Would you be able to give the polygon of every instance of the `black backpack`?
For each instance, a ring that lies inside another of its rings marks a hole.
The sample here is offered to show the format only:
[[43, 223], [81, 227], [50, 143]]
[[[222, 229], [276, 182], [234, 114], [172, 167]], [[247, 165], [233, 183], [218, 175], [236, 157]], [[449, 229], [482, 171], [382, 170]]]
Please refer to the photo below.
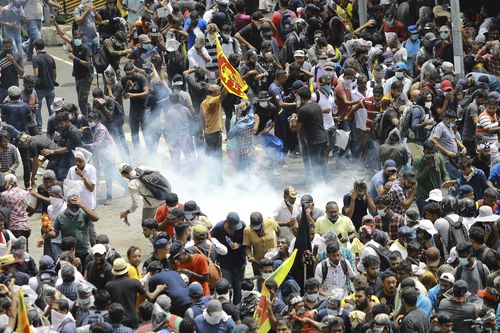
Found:
[[104, 47], [104, 44], [100, 45], [93, 60], [94, 65], [97, 73], [104, 73], [104, 72], [109, 65], [110, 64], [105, 46]]
[[469, 237], [466, 229], [462, 222], [463, 222], [463, 217], [459, 217], [458, 221], [455, 222], [447, 216], [443, 218], [449, 223], [448, 241], [447, 244], [447, 250], [450, 251], [452, 247], [453, 247], [460, 243], [465, 243], [469, 241]]
[[[341, 259], [340, 262], [341, 267], [346, 279], [346, 288], [350, 288], [350, 282], [349, 273], [347, 265], [348, 265], [345, 259]], [[323, 260], [321, 263], [322, 280], [321, 285], [326, 279], [328, 271], [328, 265], [327, 260]]]
[[280, 37], [283, 41], [286, 40], [287, 36], [293, 31], [292, 28], [292, 23], [293, 19], [291, 15], [291, 11], [289, 10], [285, 11], [281, 10], [279, 12], [281, 13], [282, 17], [279, 24], [280, 28]]
[[[484, 288], [486, 285], [486, 278], [487, 280], [486, 273], [484, 268], [484, 264], [481, 261], [477, 260], [476, 260], [478, 271], [480, 276], [481, 282]], [[463, 266], [461, 265], [460, 264], [457, 268], [455, 275], [455, 280], [457, 280], [461, 279], [462, 274], [463, 270]]]
[[48, 286], [54, 287], [58, 277], [57, 275], [48, 273], [40, 273], [36, 275], [36, 280], [37, 278], [38, 285], [35, 291], [38, 296], [38, 297], [35, 302], [36, 305], [42, 309], [44, 309], [47, 304], [45, 302], [43, 298], [43, 289], [45, 285], [50, 285]]
[[404, 137], [415, 138], [415, 134], [412, 130], [413, 111], [416, 110], [420, 111], [421, 119], [425, 114], [425, 112], [421, 106], [417, 105], [414, 105], [406, 111], [403, 116], [403, 118], [401, 124], [401, 136]]
[[368, 247], [373, 249], [377, 254], [380, 260], [380, 271], [384, 271], [389, 268], [390, 268], [390, 261], [389, 256], [391, 251], [382, 246], [377, 247], [373, 244], [367, 244]]
[[383, 129], [383, 118], [384, 112], [383, 112], [379, 114], [378, 114], [373, 121], [372, 126], [372, 132], [375, 138], [382, 140], [384, 136]]
[[139, 179], [146, 187], [152, 193], [152, 197], [158, 200], [166, 200], [167, 194], [171, 192], [171, 186], [167, 179], [162, 175], [159, 172], [147, 170], [142, 170], [136, 167], [136, 171]]

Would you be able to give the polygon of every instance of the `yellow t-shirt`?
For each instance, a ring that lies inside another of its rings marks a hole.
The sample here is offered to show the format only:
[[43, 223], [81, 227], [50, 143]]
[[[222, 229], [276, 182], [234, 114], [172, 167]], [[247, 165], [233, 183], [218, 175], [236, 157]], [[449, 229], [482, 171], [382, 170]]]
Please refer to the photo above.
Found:
[[[132, 265], [130, 265], [130, 268], [127, 274], [129, 278], [139, 280], [141, 279], [141, 275], [138, 269]], [[139, 294], [137, 294], [136, 303], [136, 309], [138, 309], [139, 305], [145, 300], [143, 296]]]
[[338, 220], [334, 223], [330, 221], [326, 215], [322, 216], [316, 220], [315, 227], [315, 232], [322, 236], [331, 230], [336, 234], [339, 239], [343, 237], [347, 237], [351, 233], [356, 232], [355, 228], [350, 218], [341, 214], [340, 213]]
[[221, 102], [219, 96], [212, 96], [208, 95], [205, 99], [200, 106], [200, 111], [203, 118], [204, 124], [204, 132], [208, 134], [217, 132], [222, 131], [222, 111]]
[[253, 253], [254, 259], [258, 260], [262, 259], [268, 250], [272, 249], [277, 247], [277, 233], [279, 229], [279, 225], [272, 219], [264, 219], [263, 224], [263, 228], [264, 232], [263, 236], [259, 236], [249, 225], [244, 229], [243, 240], [243, 245], [248, 246], [252, 246]]

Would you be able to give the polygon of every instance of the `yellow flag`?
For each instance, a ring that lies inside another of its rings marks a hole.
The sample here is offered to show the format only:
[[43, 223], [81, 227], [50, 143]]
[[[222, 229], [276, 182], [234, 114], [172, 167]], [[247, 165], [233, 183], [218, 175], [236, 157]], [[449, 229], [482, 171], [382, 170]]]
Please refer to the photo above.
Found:
[[18, 306], [17, 329], [17, 333], [31, 333], [31, 328], [29, 322], [26, 305], [25, 303], [24, 296], [22, 288], [19, 288], [18, 295]]
[[218, 38], [216, 36], [217, 57], [220, 80], [222, 84], [228, 91], [230, 93], [245, 99], [249, 99], [248, 98], [244, 91], [248, 88], [247, 84], [242, 78], [238, 71], [231, 65], [224, 54]]

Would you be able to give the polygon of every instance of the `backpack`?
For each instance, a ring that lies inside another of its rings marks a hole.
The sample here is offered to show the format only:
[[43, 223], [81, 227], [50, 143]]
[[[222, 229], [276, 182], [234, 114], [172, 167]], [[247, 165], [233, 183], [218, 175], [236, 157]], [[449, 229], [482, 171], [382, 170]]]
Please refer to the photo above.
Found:
[[401, 136], [403, 137], [407, 137], [413, 139], [415, 138], [415, 134], [412, 130], [413, 110], [418, 109], [421, 113], [421, 117], [425, 113], [421, 106], [417, 105], [413, 105], [410, 109], [406, 110], [406, 111], [403, 115], [401, 125]]
[[462, 222], [464, 218], [460, 217], [456, 223], [447, 216], [443, 218], [449, 223], [448, 241], [447, 244], [447, 250], [450, 251], [452, 247], [453, 247], [460, 243], [464, 243], [469, 241], [469, 237], [466, 229]]
[[171, 192], [171, 186], [167, 179], [162, 175], [158, 172], [149, 170], [142, 170], [136, 167], [136, 171], [139, 179], [146, 187], [151, 193], [153, 198], [160, 200], [165, 200], [167, 195], [167, 194]]
[[110, 64], [108, 58], [106, 49], [104, 45], [100, 45], [98, 49], [93, 60], [94, 65], [97, 73], [104, 73], [104, 72], [109, 65]]
[[[346, 260], [342, 259], [341, 258], [340, 263], [341, 267], [345, 275], [346, 279], [346, 285], [349, 284], [350, 284], [350, 280], [348, 272], [347, 264]], [[323, 260], [321, 263], [322, 280], [321, 283], [322, 284], [326, 279], [328, 271], [328, 265], [327, 260]]]
[[373, 244], [370, 244], [366, 247], [372, 248], [377, 254], [380, 260], [380, 271], [384, 271], [389, 268], [391, 267], [390, 262], [389, 255], [391, 251], [382, 246], [377, 247]]
[[379, 114], [378, 114], [373, 121], [372, 126], [372, 132], [375, 138], [382, 140], [384, 135], [383, 134], [383, 118], [384, 112], [383, 112]]
[[108, 311], [103, 311], [92, 309], [84, 319], [82, 322], [82, 325], [91, 325], [95, 323], [102, 323], [109, 324], [109, 316]]
[[48, 285], [55, 288], [55, 284], [58, 277], [59, 276], [47, 273], [41, 273], [36, 275], [36, 277], [38, 285], [35, 291], [38, 296], [38, 297], [34, 303], [42, 309], [45, 308], [46, 304], [43, 298], [43, 290], [45, 285]]
[[196, 246], [193, 247], [201, 254], [205, 255], [206, 259], [207, 258], [208, 263], [209, 279], [208, 277], [209, 286], [212, 290], [215, 286], [217, 282], [222, 276], [222, 272], [220, 266], [216, 264], [212, 261], [210, 256], [212, 248], [212, 244], [211, 246], [210, 244], [208, 254], [206, 255]]
[[292, 18], [290, 10], [285, 11], [281, 10], [278, 12], [280, 12], [282, 16], [279, 24], [280, 32], [280, 37], [282, 41], [286, 40], [287, 35], [291, 33], [293, 31], [292, 28], [292, 24], [293, 18]]
[[[486, 273], [484, 268], [484, 264], [481, 261], [477, 260], [476, 259], [477, 266], [482, 284], [484, 288], [486, 285]], [[455, 276], [455, 280], [457, 280], [461, 279], [462, 274], [463, 270], [463, 266], [461, 265], [460, 264], [457, 268]]]
[[495, 252], [495, 250], [488, 247], [486, 247], [484, 251], [483, 251], [480, 260], [481, 258], [481, 262], [485, 262], [486, 258], [486, 255], [490, 253], [491, 251], [496, 258], [497, 252], [496, 250]]

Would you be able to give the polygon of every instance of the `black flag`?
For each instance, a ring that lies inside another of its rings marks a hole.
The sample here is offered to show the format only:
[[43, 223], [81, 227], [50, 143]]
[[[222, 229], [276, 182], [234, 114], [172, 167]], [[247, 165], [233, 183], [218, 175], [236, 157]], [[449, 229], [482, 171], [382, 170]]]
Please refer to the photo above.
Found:
[[297, 249], [297, 257], [292, 268], [291, 273], [296, 282], [297, 282], [303, 291], [306, 278], [314, 277], [312, 255], [312, 249], [309, 223], [306, 216], [306, 205], [302, 204], [302, 211], [299, 223], [298, 224], [298, 229], [295, 242], [294, 249]]

